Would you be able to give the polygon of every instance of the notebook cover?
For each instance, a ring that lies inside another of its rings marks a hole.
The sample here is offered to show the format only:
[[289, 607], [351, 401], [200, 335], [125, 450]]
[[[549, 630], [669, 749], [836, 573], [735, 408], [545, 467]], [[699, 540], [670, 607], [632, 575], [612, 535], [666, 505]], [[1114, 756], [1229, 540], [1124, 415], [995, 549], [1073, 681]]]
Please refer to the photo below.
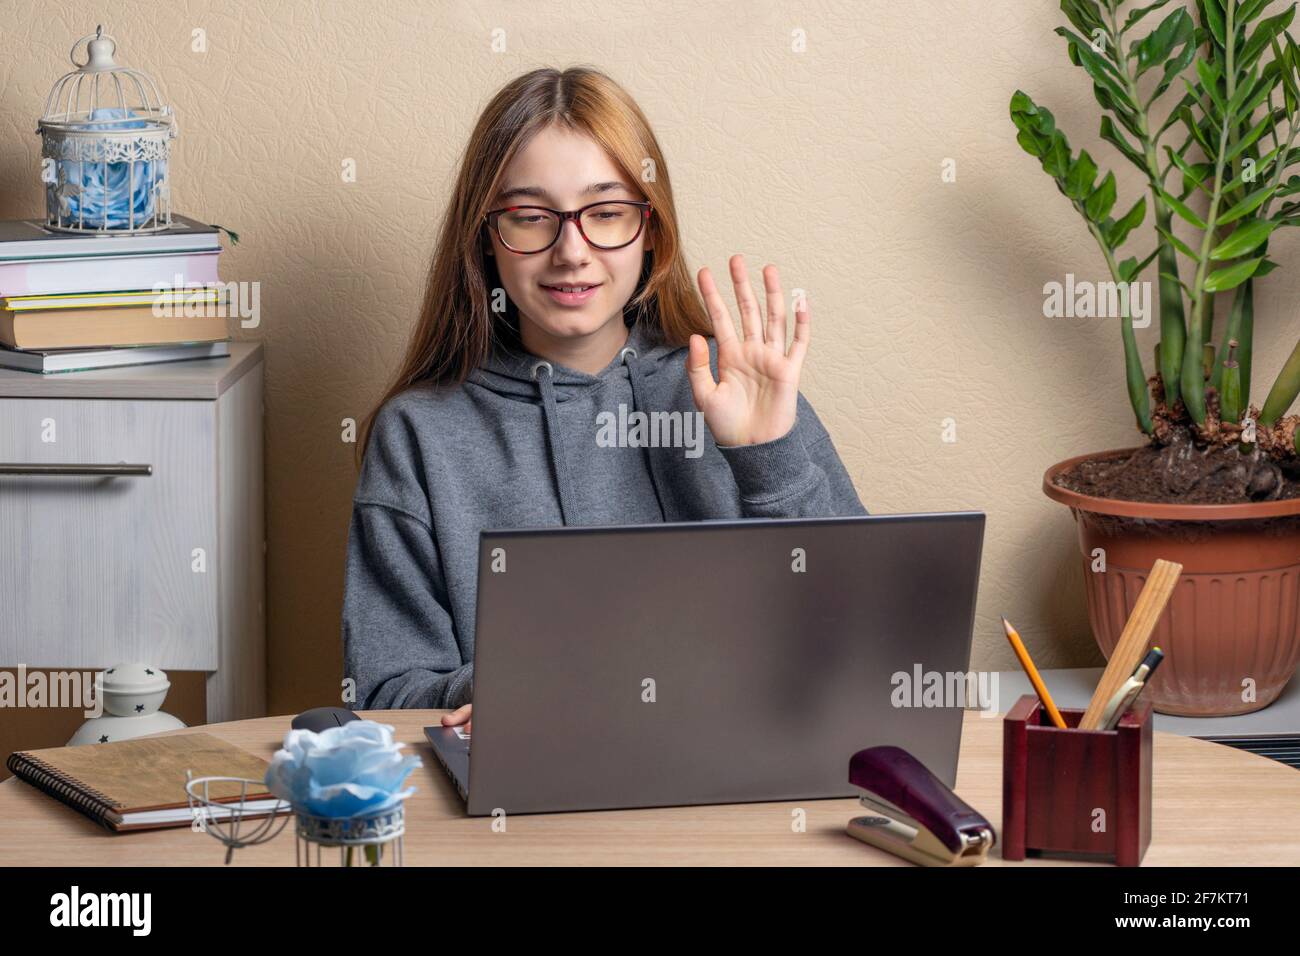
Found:
[[48, 295], [10, 296], [0, 297], [0, 310], [11, 312], [48, 312], [66, 309], [72, 310], [142, 306], [169, 303], [173, 305], [222, 303], [224, 299], [220, 288], [198, 287], [189, 289], [131, 290], [92, 293], [61, 293]]
[[87, 294], [182, 286], [193, 287], [219, 283], [217, 259], [223, 250], [217, 248], [209, 250], [173, 252], [151, 251], [140, 254], [0, 261], [0, 297], [18, 297], [72, 293]]
[[156, 316], [151, 305], [56, 310], [52, 312], [0, 312], [0, 344], [16, 350], [100, 349], [117, 346], [154, 345], [226, 340], [228, 336], [226, 317], [222, 315], [204, 316]]
[[[0, 345], [0, 368], [8, 368], [41, 374], [62, 374], [83, 371], [102, 370], [168, 362], [229, 357], [229, 341], [158, 345], [121, 346], [98, 349], [47, 349], [15, 350]], [[62, 361], [69, 356], [73, 358], [72, 362]]]
[[[149, 737], [97, 744], [15, 752], [6, 763], [12, 774], [112, 829], [118, 829], [111, 815], [188, 806], [185, 792], [186, 770], [192, 771], [194, 777], [226, 776], [263, 780], [268, 766], [267, 760], [205, 732], [159, 737]], [[238, 783], [215, 783], [209, 786], [209, 797], [222, 803], [239, 799]], [[264, 786], [248, 792], [248, 799], [270, 797]], [[160, 826], [190, 826], [188, 819]]]

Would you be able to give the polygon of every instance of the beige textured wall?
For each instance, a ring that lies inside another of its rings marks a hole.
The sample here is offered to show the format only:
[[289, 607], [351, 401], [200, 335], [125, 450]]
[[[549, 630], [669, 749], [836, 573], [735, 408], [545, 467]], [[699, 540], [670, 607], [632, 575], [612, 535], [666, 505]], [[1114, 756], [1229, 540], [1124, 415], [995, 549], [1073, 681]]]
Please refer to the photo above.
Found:
[[[1095, 135], [1098, 117], [1085, 76], [1069, 65], [1053, 27], [1064, 22], [1054, 3], [1019, 0], [736, 2], [428, 2], [88, 2], [78, 0], [0, 0], [0, 217], [40, 214], [34, 122], [72, 42], [101, 22], [119, 39], [126, 62], [155, 74], [179, 114], [181, 133], [173, 176], [178, 210], [240, 231], [243, 242], [222, 256], [223, 278], [262, 282], [262, 327], [235, 335], [265, 343], [271, 711], [284, 712], [336, 700], [340, 669], [339, 613], [354, 450], [340, 441], [340, 419], [361, 416], [380, 391], [403, 347], [455, 161], [479, 110], [502, 82], [534, 66], [592, 63], [628, 86], [654, 124], [671, 164], [691, 268], [708, 264], [720, 275], [733, 251], [781, 266], [786, 288], [806, 287], [814, 305], [814, 340], [803, 387], [827, 424], [867, 506], [872, 512], [983, 509], [989, 516], [973, 665], [1014, 667], [997, 622], [1003, 612], [1018, 623], [1041, 667], [1100, 663], [1089, 632], [1071, 518], [1038, 490], [1044, 468], [1065, 456], [1134, 442], [1123, 386], [1119, 333], [1112, 321], [1043, 319], [1043, 283], [1072, 271], [1081, 278], [1105, 279], [1095, 247], [1050, 181], [1015, 144], [1006, 104], [1018, 85], [1054, 111], [1074, 142], [1115, 165], [1125, 207], [1140, 184]], [[1256, 363], [1263, 381], [1281, 366], [1284, 325], [1294, 342], [1297, 271], [1282, 270], [1263, 285]], [[1292, 262], [1293, 238], [1273, 241], [1274, 258]], [[341, 182], [341, 162], [356, 159], [358, 182]], [[206, 30], [207, 53], [190, 50], [194, 29]], [[957, 182], [940, 181], [945, 158], [956, 160]], [[790, 49], [796, 28], [807, 32], [806, 53]], [[941, 442], [942, 422], [956, 422], [956, 443]], [[506, 52], [490, 48], [496, 28], [505, 30]]]

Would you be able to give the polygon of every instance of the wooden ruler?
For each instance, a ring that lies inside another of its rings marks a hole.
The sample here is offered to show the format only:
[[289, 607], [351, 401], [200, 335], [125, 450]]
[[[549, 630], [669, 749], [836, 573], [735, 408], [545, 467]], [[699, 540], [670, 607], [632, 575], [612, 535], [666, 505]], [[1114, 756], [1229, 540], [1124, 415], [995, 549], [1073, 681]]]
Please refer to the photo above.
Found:
[[1154, 564], [1085, 713], [1078, 726], [1082, 730], [1100, 730], [1100, 721], [1107, 703], [1133, 673], [1145, 654], [1152, 633], [1175, 588], [1183, 565], [1158, 558]]

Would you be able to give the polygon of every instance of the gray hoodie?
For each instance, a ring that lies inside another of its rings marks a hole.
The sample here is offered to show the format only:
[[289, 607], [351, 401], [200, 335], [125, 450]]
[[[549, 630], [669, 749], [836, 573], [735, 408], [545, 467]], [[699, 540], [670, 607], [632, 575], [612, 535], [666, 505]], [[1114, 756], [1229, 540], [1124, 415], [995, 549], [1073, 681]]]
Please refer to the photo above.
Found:
[[[825, 429], [802, 394], [798, 396], [796, 424], [785, 436], [762, 444], [728, 447], [715, 444], [695, 406], [685, 367], [687, 349], [659, 345], [654, 333], [637, 323], [620, 355], [595, 376], [545, 361], [518, 349], [500, 349], [461, 386], [417, 385], [389, 401], [377, 415], [353, 501], [342, 618], [346, 677], [356, 680], [355, 709], [456, 707], [471, 701], [479, 534], [481, 530], [568, 525], [606, 525], [717, 519], [858, 515], [866, 513]], [[711, 364], [717, 377], [716, 341], [709, 339]]]

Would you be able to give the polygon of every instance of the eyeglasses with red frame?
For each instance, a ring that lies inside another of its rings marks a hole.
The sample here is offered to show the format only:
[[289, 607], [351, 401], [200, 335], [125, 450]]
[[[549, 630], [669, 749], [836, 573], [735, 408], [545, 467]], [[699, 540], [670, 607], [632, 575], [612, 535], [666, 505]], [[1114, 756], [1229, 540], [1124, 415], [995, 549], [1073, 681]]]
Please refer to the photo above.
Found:
[[651, 215], [652, 207], [648, 201], [607, 200], [590, 204], [573, 211], [563, 211], [535, 205], [510, 206], [486, 212], [484, 219], [507, 250], [520, 254], [535, 254], [550, 248], [558, 239], [567, 220], [574, 220], [583, 239], [594, 248], [606, 251], [622, 248], [634, 242], [641, 234]]

